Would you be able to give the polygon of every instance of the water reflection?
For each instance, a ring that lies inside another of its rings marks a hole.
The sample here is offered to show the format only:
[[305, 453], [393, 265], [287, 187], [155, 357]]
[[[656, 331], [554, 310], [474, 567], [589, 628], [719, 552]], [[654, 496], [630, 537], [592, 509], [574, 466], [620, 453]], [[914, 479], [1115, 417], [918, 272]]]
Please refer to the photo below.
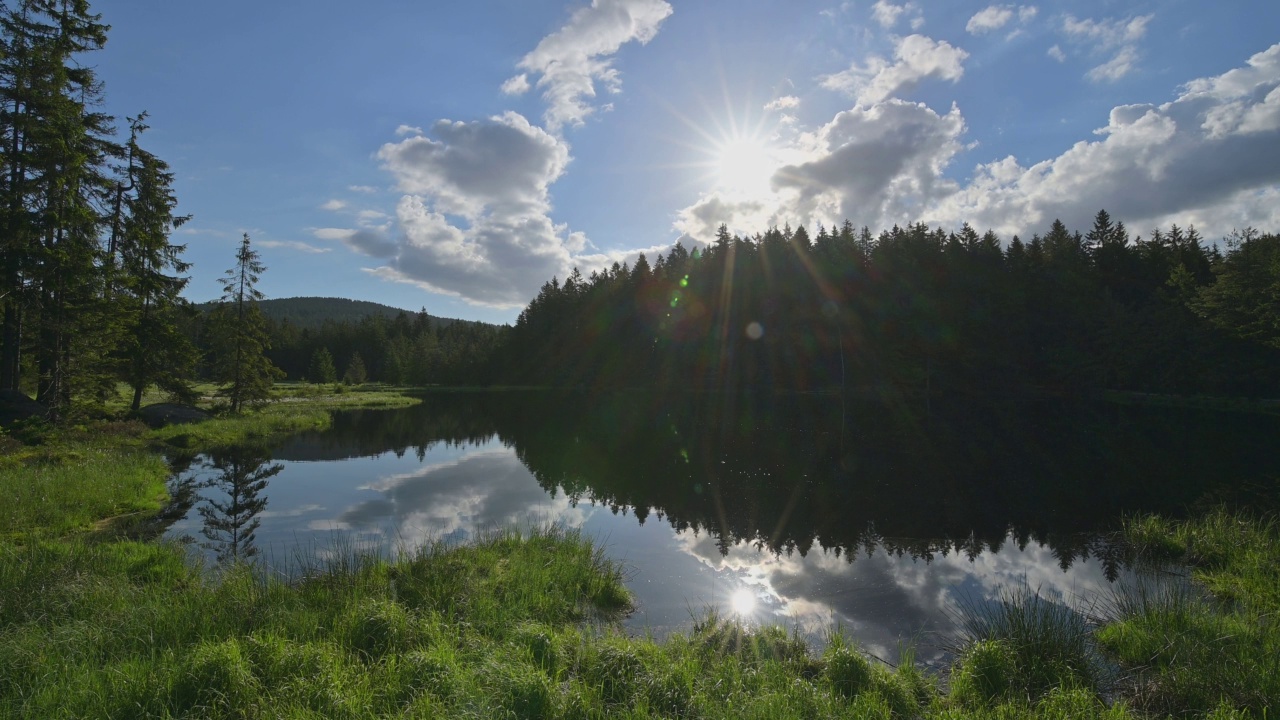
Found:
[[1077, 604], [1123, 573], [1122, 551], [1106, 539], [1122, 514], [1144, 511], [1178, 514], [1198, 502], [1236, 498], [1249, 483], [1275, 477], [1280, 460], [1266, 451], [1280, 426], [1276, 419], [1090, 406], [939, 406], [922, 415], [871, 403], [847, 407], [817, 398], [771, 396], [664, 400], [624, 393], [598, 398], [530, 393], [440, 393], [411, 410], [342, 412], [329, 432], [301, 435], [272, 450], [205, 458], [197, 467], [208, 486], [196, 517], [186, 512], [170, 533], [203, 533], [220, 557], [243, 557], [270, 546], [269, 557], [292, 557], [299, 542], [322, 548], [337, 536], [390, 552], [435, 538], [462, 541], [488, 529], [553, 521], [584, 528], [631, 568], [630, 585], [641, 603], [631, 627], [662, 633], [684, 627], [708, 605], [752, 622], [784, 623], [810, 632], [841, 623], [874, 653], [892, 660], [902, 639], [917, 639], [929, 653], [945, 642], [958, 602], [994, 600], [1002, 588], [1024, 583], [1068, 604]]
[[206, 539], [202, 546], [213, 553], [219, 562], [247, 559], [257, 555], [256, 534], [261, 525], [261, 515], [268, 505], [268, 498], [264, 493], [271, 478], [279, 474], [285, 467], [279, 463], [271, 463], [270, 449], [256, 446], [217, 449], [203, 458], [187, 484], [205, 489], [200, 495], [203, 502], [196, 507], [202, 521], [200, 532]]

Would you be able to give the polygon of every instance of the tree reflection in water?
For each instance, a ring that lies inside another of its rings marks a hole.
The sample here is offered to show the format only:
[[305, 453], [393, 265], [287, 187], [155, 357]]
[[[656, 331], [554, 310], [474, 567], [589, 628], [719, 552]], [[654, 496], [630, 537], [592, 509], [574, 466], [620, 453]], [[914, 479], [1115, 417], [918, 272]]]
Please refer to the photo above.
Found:
[[205, 467], [216, 472], [202, 484], [210, 491], [203, 493], [203, 503], [197, 509], [204, 522], [201, 533], [207, 540], [202, 545], [215, 553], [219, 562], [246, 559], [256, 555], [255, 535], [261, 523], [259, 515], [267, 506], [268, 498], [263, 494], [271, 478], [281, 472], [284, 466], [279, 463], [268, 464], [271, 459], [271, 449], [259, 446], [242, 446], [233, 448], [221, 448], [210, 452], [205, 458]]

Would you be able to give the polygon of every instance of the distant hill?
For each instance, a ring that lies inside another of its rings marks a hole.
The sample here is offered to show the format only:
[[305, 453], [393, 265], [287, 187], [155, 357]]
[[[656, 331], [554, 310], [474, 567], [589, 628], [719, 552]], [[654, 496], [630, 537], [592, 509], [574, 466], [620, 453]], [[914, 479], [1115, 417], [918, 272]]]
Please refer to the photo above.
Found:
[[[266, 317], [276, 321], [286, 321], [298, 328], [319, 328], [325, 321], [344, 322], [357, 322], [370, 315], [381, 315], [392, 319], [402, 312], [415, 316], [419, 311], [411, 311], [370, 301], [323, 297], [294, 297], [259, 301], [259, 306]], [[451, 325], [458, 320], [428, 315], [433, 325], [440, 327]], [[197, 305], [202, 310], [209, 310], [215, 303], [210, 302]]]

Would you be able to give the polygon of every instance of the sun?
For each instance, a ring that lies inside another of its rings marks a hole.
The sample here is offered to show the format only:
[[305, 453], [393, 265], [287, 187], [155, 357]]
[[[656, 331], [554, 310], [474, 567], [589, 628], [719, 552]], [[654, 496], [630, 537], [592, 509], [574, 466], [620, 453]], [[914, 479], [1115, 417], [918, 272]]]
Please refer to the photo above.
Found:
[[718, 143], [714, 155], [716, 183], [719, 189], [737, 195], [756, 197], [768, 194], [770, 190], [770, 179], [777, 165], [772, 149], [764, 139], [755, 136], [740, 135], [727, 138]]
[[730, 596], [729, 603], [731, 608], [738, 616], [745, 617], [751, 615], [755, 609], [757, 603], [755, 595], [750, 589], [743, 588], [736, 591]]

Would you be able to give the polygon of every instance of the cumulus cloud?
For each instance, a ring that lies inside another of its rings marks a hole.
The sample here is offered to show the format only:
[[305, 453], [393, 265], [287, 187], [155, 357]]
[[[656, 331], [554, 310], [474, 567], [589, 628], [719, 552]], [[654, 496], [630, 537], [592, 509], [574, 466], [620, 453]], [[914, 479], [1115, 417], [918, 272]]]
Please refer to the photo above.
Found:
[[1027, 23], [1039, 13], [1035, 6], [991, 5], [972, 16], [966, 25], [966, 31], [975, 35], [982, 34], [1003, 28], [1016, 17], [1020, 23]]
[[436, 208], [442, 212], [474, 218], [486, 212], [503, 216], [545, 212], [549, 205], [547, 189], [563, 172], [570, 158], [567, 144], [539, 128], [517, 113], [509, 112], [486, 121], [472, 122], [439, 121], [432, 129], [436, 139], [418, 136], [382, 146], [377, 156], [397, 180], [398, 188], [407, 193], [431, 197]]
[[955, 191], [955, 183], [942, 177], [943, 171], [961, 147], [965, 124], [957, 107], [942, 116], [925, 105], [892, 99], [869, 107], [858, 106], [840, 113], [820, 129], [796, 139], [795, 153], [803, 158], [777, 170], [771, 179], [775, 195], [768, 199], [737, 199], [713, 192], [679, 213], [674, 227], [688, 237], [705, 242], [710, 240], [721, 223], [727, 224], [731, 231], [750, 234], [774, 225], [825, 222], [846, 218], [875, 227], [914, 221], [926, 203]]
[[678, 213], [674, 228], [689, 237], [708, 242], [721, 222], [735, 232], [752, 233], [773, 225], [849, 220], [875, 228], [919, 220], [953, 228], [966, 221], [980, 228], [993, 228], [1005, 237], [1042, 231], [1056, 218], [1075, 228], [1087, 227], [1098, 209], [1104, 208], [1135, 230], [1193, 224], [1207, 237], [1221, 237], [1237, 227], [1280, 227], [1280, 46], [1276, 45], [1251, 57], [1246, 64], [1229, 72], [1188, 82], [1171, 103], [1116, 106], [1092, 139], [1082, 140], [1058, 156], [1026, 165], [1013, 156], [982, 162], [963, 185], [947, 178], [946, 172], [964, 145], [965, 123], [957, 107], [942, 115], [924, 106], [895, 99], [843, 111], [818, 130], [795, 137], [789, 150], [801, 157], [774, 173], [772, 198], [743, 200], [712, 193]]
[[319, 239], [341, 242], [353, 250], [384, 262], [369, 271], [387, 280], [414, 284], [430, 291], [456, 296], [473, 303], [497, 307], [520, 307], [534, 296], [541, 284], [553, 276], [563, 277], [577, 263], [587, 271], [596, 263], [612, 264], [607, 256], [581, 255], [588, 244], [584, 236], [552, 221], [549, 187], [563, 174], [570, 160], [568, 144], [514, 112], [483, 120], [469, 122], [439, 121], [427, 133], [415, 134], [384, 145], [376, 154], [402, 194], [391, 218], [376, 210], [361, 211], [356, 228], [321, 228], [312, 232]]
[[1277, 186], [1280, 181], [1280, 47], [1280, 43], [1251, 57], [1246, 66], [1186, 84], [1177, 99], [1160, 105], [1127, 105], [1114, 108], [1095, 141], [1081, 141], [1057, 157], [1025, 167], [1012, 157], [977, 166], [973, 181], [961, 191], [939, 201], [931, 213], [938, 220], [953, 223], [963, 220], [1009, 234], [1043, 226], [1059, 217], [1070, 227], [1084, 227], [1100, 207], [1135, 228], [1174, 223], [1195, 224], [1209, 235], [1228, 233], [1232, 227], [1255, 223], [1265, 227], [1280, 223]]
[[1061, 48], [1059, 45], [1055, 44], [1047, 50], [1047, 55], [1060, 63], [1065, 62], [1066, 58], [1065, 52]]
[[372, 194], [377, 192], [377, 188], [369, 185], [349, 185], [347, 190], [354, 192], [365, 194]]
[[1089, 70], [1086, 77], [1095, 82], [1119, 80], [1133, 71], [1140, 56], [1138, 42], [1145, 36], [1148, 24], [1154, 16], [1150, 14], [1122, 19], [1100, 20], [1086, 19], [1080, 20], [1071, 15], [1064, 16], [1062, 30], [1071, 41], [1088, 47], [1090, 52], [1096, 55], [1109, 56], [1107, 60]]
[[591, 5], [575, 12], [565, 26], [545, 38], [517, 64], [522, 73], [505, 82], [502, 87], [503, 92], [518, 94], [531, 88], [530, 77], [538, 78], [532, 85], [539, 89], [548, 106], [545, 115], [547, 127], [554, 132], [566, 125], [579, 125], [596, 109], [589, 103], [597, 95], [597, 83], [608, 92], [619, 92], [621, 82], [619, 72], [612, 66], [612, 56], [626, 43], [636, 41], [645, 44], [655, 36], [661, 24], [672, 12], [672, 7], [663, 0], [593, 0]]
[[816, 133], [816, 152], [812, 160], [780, 168], [773, 179], [775, 189], [794, 192], [794, 208], [800, 216], [859, 218], [886, 223], [909, 221], [917, 203], [952, 191], [954, 185], [941, 177], [944, 168], [962, 147], [959, 139], [966, 127], [959, 110], [954, 105], [946, 115], [940, 115], [926, 106], [894, 99], [868, 108], [857, 107], [840, 113]]
[[351, 249], [362, 254], [377, 258], [391, 258], [395, 256], [399, 246], [383, 232], [369, 229], [320, 228], [312, 231], [315, 237], [322, 240], [341, 242]]
[[968, 53], [943, 41], [939, 41], [917, 34], [898, 39], [892, 62], [874, 55], [863, 65], [855, 63], [848, 70], [821, 78], [824, 87], [856, 97], [860, 105], [869, 106], [915, 87], [921, 80], [934, 79], [956, 82], [964, 75], [963, 61], [968, 57]]
[[340, 211], [346, 208], [348, 204], [344, 201], [339, 199], [331, 199], [320, 205], [321, 209], [329, 211]]

